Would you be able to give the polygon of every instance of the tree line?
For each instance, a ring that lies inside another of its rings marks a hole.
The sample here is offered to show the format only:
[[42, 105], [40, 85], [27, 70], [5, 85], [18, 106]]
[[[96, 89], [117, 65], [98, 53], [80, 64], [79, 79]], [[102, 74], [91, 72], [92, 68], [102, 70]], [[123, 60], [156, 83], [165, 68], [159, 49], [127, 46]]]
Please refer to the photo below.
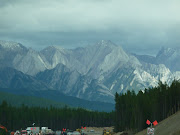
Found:
[[143, 91], [139, 91], [136, 95], [134, 91], [128, 91], [124, 94], [120, 94], [116, 93], [115, 96], [115, 103], [116, 101], [115, 108], [115, 131], [121, 131], [128, 130], [139, 131], [145, 128], [147, 128], [146, 120], [148, 119], [152, 122], [156, 120], [159, 122], [178, 111], [180, 107], [180, 81], [174, 80], [170, 86], [168, 86], [166, 82], [163, 84], [160, 80], [157, 87], [150, 88], [146, 89]]
[[13, 131], [22, 129], [26, 129], [26, 127], [31, 127], [33, 122], [34, 124], [35, 122], [35, 126], [43, 127], [48, 127], [54, 130], [62, 130], [62, 128], [64, 128], [74, 130], [81, 127], [81, 126], [85, 127], [86, 126], [93, 126], [97, 127], [106, 126], [112, 126], [113, 124], [113, 114], [114, 112], [109, 113], [105, 112], [91, 111], [80, 108], [68, 108], [67, 106], [63, 108], [56, 108], [52, 106], [48, 108], [42, 107], [44, 108], [38, 107], [30, 107], [23, 105], [19, 107], [12, 106], [6, 103], [8, 102], [5, 101], [4, 100], [0, 106], [0, 124], [4, 126], [9, 130]]

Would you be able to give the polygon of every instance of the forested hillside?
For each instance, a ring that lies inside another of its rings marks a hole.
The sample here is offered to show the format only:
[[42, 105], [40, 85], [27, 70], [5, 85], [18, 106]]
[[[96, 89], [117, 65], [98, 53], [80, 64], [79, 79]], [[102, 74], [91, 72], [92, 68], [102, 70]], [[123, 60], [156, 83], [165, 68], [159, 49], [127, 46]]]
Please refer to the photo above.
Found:
[[83, 109], [80, 108], [74, 109], [66, 107], [62, 108], [56, 108], [51, 106], [50, 108], [30, 107], [23, 105], [20, 107], [16, 107], [9, 105], [4, 100], [0, 106], [0, 121], [3, 126], [7, 127], [8, 130], [13, 130], [24, 129], [29, 126], [32, 126], [32, 123], [36, 123], [36, 126], [41, 126], [39, 127], [45, 126], [49, 127], [54, 130], [61, 130], [62, 128], [73, 129], [79, 128], [82, 126], [92, 126], [96, 127], [109, 126], [113, 125], [113, 112], [109, 113], [105, 112], [96, 112], [90, 111]]
[[120, 94], [116, 93], [115, 98], [116, 103], [115, 108], [115, 130], [118, 131], [130, 130], [139, 131], [147, 127], [146, 122], [147, 118], [148, 119], [152, 122], [156, 120], [159, 122], [178, 111], [180, 107], [180, 81], [177, 81], [175, 79], [169, 87], [166, 83], [164, 84], [160, 81], [159, 80], [159, 85], [157, 87], [145, 89], [143, 92], [141, 91], [136, 95], [134, 91], [130, 92], [129, 90], [126, 94]]

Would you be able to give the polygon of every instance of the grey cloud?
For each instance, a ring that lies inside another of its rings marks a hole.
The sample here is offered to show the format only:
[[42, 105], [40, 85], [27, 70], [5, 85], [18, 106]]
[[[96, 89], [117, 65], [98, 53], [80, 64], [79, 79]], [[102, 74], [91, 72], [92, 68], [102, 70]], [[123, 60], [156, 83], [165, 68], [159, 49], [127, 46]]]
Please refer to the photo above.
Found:
[[180, 1], [176, 0], [177, 1], [170, 2], [166, 0], [159, 2], [154, 0], [150, 1], [142, 0], [137, 0], [133, 1], [127, 0], [105, 0], [101, 1], [89, 0], [75, 0], [59, 1], [55, 0], [55, 1], [50, 0], [42, 1], [43, 0], [37, 1], [34, 0], [30, 1], [15, 0], [12, 5], [12, 1], [6, 6], [0, 8], [0, 17], [4, 20], [3, 22], [9, 26], [14, 31], [18, 30], [25, 31], [75, 31], [98, 30], [121, 29], [124, 27], [128, 27], [128, 29], [132, 29], [138, 27], [147, 27], [151, 28], [155, 27], [168, 27], [174, 24], [180, 22], [180, 16], [178, 12], [180, 13], [180, 8], [176, 5], [180, 5]]
[[179, 9], [180, 1], [178, 0], [132, 0], [61, 0], [32, 0], [28, 1], [24, 0], [1, 0], [0, 9], [0, 39], [9, 39], [14, 40], [28, 44], [28, 46], [32, 46], [39, 49], [48, 44], [62, 44], [65, 46], [70, 46], [72, 47], [80, 43], [93, 42], [103, 39], [111, 40], [118, 44], [122, 45], [125, 48], [142, 48], [142, 50], [148, 48], [158, 48], [161, 46], [176, 46], [180, 44], [179, 34], [180, 26], [180, 7]]

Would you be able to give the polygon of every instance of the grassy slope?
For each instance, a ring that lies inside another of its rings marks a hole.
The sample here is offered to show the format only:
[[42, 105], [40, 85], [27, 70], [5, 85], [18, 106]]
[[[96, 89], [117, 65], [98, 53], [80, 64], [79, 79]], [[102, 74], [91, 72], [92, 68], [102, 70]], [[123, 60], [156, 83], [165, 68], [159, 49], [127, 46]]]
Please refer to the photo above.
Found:
[[[180, 135], [180, 111], [176, 113], [162, 121], [155, 127], [155, 134], [158, 135]], [[147, 129], [144, 130], [136, 134], [137, 135], [147, 135]]]

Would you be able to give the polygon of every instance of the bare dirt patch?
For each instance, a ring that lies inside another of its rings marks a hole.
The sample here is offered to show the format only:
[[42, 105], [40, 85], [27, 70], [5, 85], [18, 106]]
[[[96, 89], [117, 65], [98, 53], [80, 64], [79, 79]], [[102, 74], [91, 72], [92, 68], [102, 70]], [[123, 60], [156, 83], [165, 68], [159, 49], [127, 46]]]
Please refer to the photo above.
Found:
[[[160, 135], [180, 135], [180, 134], [177, 133], [180, 133], [180, 111], [176, 113], [162, 121], [155, 127], [154, 126], [155, 130], [155, 134]], [[144, 130], [136, 134], [137, 135], [147, 135], [147, 129]]]

